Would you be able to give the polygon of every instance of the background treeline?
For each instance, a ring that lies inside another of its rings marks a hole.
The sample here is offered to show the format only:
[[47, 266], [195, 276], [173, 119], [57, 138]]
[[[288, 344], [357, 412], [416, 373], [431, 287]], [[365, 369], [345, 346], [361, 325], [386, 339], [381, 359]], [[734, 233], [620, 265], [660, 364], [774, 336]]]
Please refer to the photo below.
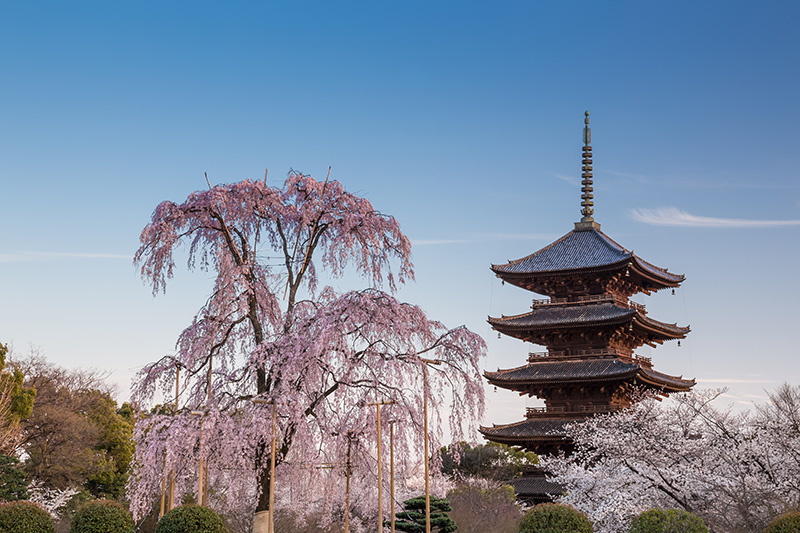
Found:
[[118, 405], [114, 397], [114, 390], [107, 382], [105, 373], [94, 370], [69, 370], [52, 364], [34, 350], [23, 358], [12, 358], [7, 345], [0, 344], [0, 501], [31, 500], [43, 505], [49, 512], [69, 515], [82, 503], [90, 499], [123, 500], [130, 462], [133, 454], [133, 410], [129, 404]]

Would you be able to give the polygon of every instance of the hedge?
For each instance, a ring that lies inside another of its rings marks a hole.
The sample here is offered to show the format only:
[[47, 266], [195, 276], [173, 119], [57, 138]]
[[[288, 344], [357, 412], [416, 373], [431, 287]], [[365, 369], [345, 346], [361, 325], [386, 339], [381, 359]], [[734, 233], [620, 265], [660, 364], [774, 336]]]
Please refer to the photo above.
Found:
[[562, 504], [544, 503], [535, 506], [524, 515], [519, 526], [520, 533], [562, 533], [566, 532], [579, 533], [592, 533], [593, 529], [591, 521], [581, 512], [571, 507]]
[[0, 504], [0, 533], [55, 533], [55, 528], [49, 513], [39, 506], [33, 503], [25, 501], [17, 501]]
[[70, 533], [134, 533], [134, 522], [129, 512], [120, 503], [109, 500], [95, 500], [86, 503], [78, 509], [71, 523]]
[[704, 522], [697, 516], [687, 511], [672, 509], [668, 510], [658, 509], [652, 509], [642, 513], [635, 518], [632, 523], [629, 532], [632, 533], [708, 533], [708, 529]]
[[226, 533], [227, 530], [222, 519], [219, 515], [209, 508], [195, 505], [185, 505], [174, 509], [165, 514], [159, 521], [155, 529], [155, 533]]
[[789, 512], [777, 517], [771, 521], [765, 530], [765, 533], [796, 533], [800, 532], [800, 512]]

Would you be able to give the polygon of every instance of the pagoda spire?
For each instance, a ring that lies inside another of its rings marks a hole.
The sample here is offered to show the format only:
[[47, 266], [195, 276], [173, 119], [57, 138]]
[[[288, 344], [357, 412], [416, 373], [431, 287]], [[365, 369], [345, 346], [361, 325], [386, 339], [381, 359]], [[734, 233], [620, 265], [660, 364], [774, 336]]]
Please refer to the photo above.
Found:
[[593, 216], [593, 189], [591, 131], [589, 127], [589, 111], [585, 111], [585, 125], [583, 129], [582, 168], [582, 179], [581, 214], [583, 215], [580, 222], [575, 223], [575, 230], [600, 229], [600, 224], [594, 221]]

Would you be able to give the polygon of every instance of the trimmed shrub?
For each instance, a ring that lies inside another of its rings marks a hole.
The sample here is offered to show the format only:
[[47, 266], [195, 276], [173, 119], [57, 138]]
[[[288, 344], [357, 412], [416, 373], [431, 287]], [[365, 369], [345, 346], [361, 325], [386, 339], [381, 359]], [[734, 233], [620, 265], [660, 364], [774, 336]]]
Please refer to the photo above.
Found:
[[[396, 530], [411, 533], [424, 532], [426, 520], [426, 499], [424, 495], [406, 500], [403, 505], [404, 510], [396, 513], [396, 520], [395, 524]], [[432, 532], [441, 533], [451, 533], [457, 530], [456, 523], [446, 514], [453, 509], [447, 499], [430, 496], [430, 523]]]
[[800, 512], [789, 512], [777, 517], [771, 521], [765, 530], [765, 533], [796, 533], [800, 532]]
[[70, 533], [134, 533], [134, 522], [129, 512], [120, 503], [109, 500], [95, 500], [86, 503], [77, 511], [71, 523]]
[[544, 503], [535, 506], [524, 515], [519, 525], [519, 533], [562, 533], [566, 532], [579, 533], [592, 533], [593, 529], [591, 521], [581, 512], [567, 505], [552, 503]]
[[33, 503], [25, 501], [17, 501], [0, 504], [0, 533], [55, 533], [55, 528], [52, 520], [49, 514], [41, 507]]
[[630, 529], [630, 533], [708, 533], [708, 529], [704, 522], [697, 516], [687, 511], [672, 509], [668, 510], [658, 509], [653, 509], [644, 512], [637, 516], [632, 522]]
[[227, 530], [221, 517], [215, 512], [209, 508], [195, 505], [185, 505], [177, 508], [170, 511], [163, 516], [156, 526], [155, 533], [227, 533]]

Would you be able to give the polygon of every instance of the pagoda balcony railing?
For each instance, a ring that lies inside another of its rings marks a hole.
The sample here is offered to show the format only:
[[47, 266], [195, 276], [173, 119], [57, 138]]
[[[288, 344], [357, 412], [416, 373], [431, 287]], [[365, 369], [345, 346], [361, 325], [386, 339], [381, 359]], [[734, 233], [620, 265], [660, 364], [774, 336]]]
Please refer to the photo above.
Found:
[[600, 349], [594, 349], [574, 350], [569, 353], [565, 351], [560, 351], [552, 350], [544, 352], [529, 352], [528, 357], [528, 361], [530, 362], [537, 359], [546, 358], [556, 359], [563, 358], [573, 358], [581, 356], [595, 356], [612, 355], [610, 356], [621, 355], [614, 348], [602, 348]]
[[638, 355], [634, 355], [633, 357], [627, 356], [620, 356], [620, 360], [634, 364], [639, 364], [648, 368], [652, 368], [652, 358]]
[[640, 364], [649, 368], [652, 367], [652, 358], [636, 355], [627, 355], [621, 354], [612, 348], [603, 348], [601, 349], [575, 350], [570, 353], [563, 351], [533, 352], [529, 352], [528, 357], [528, 362], [534, 362], [538, 360], [547, 359], [555, 360], [560, 359], [573, 359], [578, 357], [593, 356], [616, 356], [622, 361], [634, 364]]
[[536, 418], [554, 414], [567, 415], [573, 414], [580, 415], [590, 413], [598, 414], [599, 413], [611, 413], [619, 411], [622, 407], [609, 405], [580, 405], [569, 408], [562, 406], [540, 407], [530, 407], [526, 408], [526, 418]]
[[578, 304], [583, 303], [606, 302], [612, 302], [621, 306], [646, 312], [646, 308], [644, 304], [640, 304], [612, 294], [602, 294], [598, 295], [592, 295], [580, 296], [572, 298], [558, 298], [534, 299], [531, 306], [532, 309], [539, 307], [554, 305], [560, 305], [572, 303]]

